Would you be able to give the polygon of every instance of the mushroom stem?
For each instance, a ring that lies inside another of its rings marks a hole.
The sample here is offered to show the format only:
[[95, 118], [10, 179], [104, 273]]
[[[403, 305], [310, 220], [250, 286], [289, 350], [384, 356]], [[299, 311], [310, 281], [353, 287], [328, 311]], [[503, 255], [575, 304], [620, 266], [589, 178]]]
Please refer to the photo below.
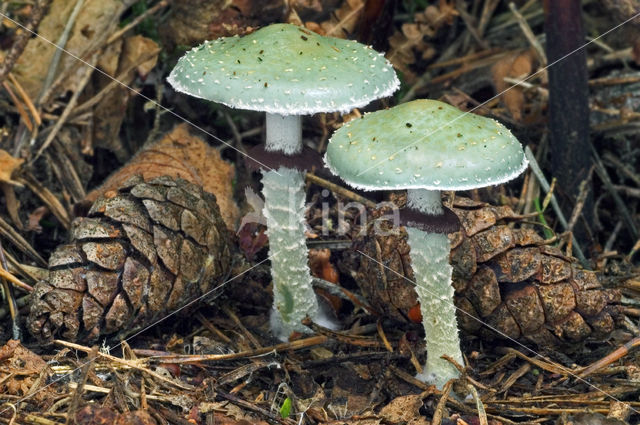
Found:
[[[270, 253], [274, 300], [271, 322], [272, 333], [285, 342], [293, 332], [309, 333], [310, 329], [300, 323], [307, 316], [317, 320], [319, 311], [317, 300], [312, 287], [309, 267], [305, 233], [305, 205], [304, 172], [282, 166], [277, 170], [263, 171], [263, 193], [265, 200], [263, 213], [266, 218]], [[302, 151], [301, 124], [301, 116], [266, 113], [266, 150], [280, 152], [285, 155], [296, 155]]]
[[267, 222], [267, 234], [269, 238], [269, 249], [271, 257], [271, 269], [273, 284], [274, 303], [271, 324], [272, 331], [279, 339], [287, 341], [292, 332], [310, 333], [309, 329], [300, 323], [307, 316], [316, 319], [318, 315], [318, 305], [311, 281], [305, 237], [305, 195], [303, 174], [296, 170], [282, 167], [277, 170], [263, 171], [263, 193], [265, 200], [263, 212]]
[[452, 267], [449, 263], [450, 247], [449, 240], [445, 234], [427, 233], [420, 230], [408, 227], [407, 231], [413, 270], [416, 280], [416, 291], [420, 305], [427, 347], [427, 360], [423, 372], [415, 377], [421, 381], [433, 384], [441, 390], [446, 382], [459, 377], [459, 371], [448, 361], [440, 357], [446, 354], [458, 363], [463, 365], [463, 359], [460, 347], [455, 309], [453, 302], [454, 290], [451, 284]]
[[265, 149], [268, 151], [275, 151], [284, 153], [286, 155], [294, 155], [299, 153], [302, 149], [301, 126], [301, 115], [283, 115], [271, 113], [266, 113], [266, 145]]
[[407, 207], [418, 211], [427, 215], [441, 215], [445, 212], [443, 211], [440, 191], [436, 190], [418, 189], [408, 189], [407, 194]]

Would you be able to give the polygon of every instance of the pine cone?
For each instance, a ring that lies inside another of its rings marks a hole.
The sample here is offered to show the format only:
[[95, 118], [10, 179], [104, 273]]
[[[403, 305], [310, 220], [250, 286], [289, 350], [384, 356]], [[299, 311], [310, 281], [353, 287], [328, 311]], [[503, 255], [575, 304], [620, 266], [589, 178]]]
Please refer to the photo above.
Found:
[[[512, 222], [515, 214], [508, 206], [497, 207], [457, 197], [453, 210], [460, 219], [462, 230], [448, 236], [452, 246], [453, 284], [456, 292], [455, 303], [458, 308], [458, 323], [462, 330], [489, 338], [501, 336], [482, 324], [485, 323], [511, 338], [528, 340], [544, 346], [583, 341], [588, 337], [601, 338], [613, 330], [620, 294], [616, 291], [602, 288], [594, 272], [582, 270], [576, 266], [574, 260], [565, 256], [556, 248], [544, 244], [543, 240], [534, 230], [525, 227], [511, 228], [504, 223], [508, 217]], [[374, 236], [372, 230], [365, 236], [355, 242], [355, 246], [377, 261], [361, 256], [356, 280], [363, 294], [375, 309], [388, 316], [402, 320], [408, 320], [410, 310], [418, 304], [412, 283], [414, 279], [404, 227], [387, 236]]]
[[27, 323], [29, 331], [38, 339], [46, 341], [58, 334], [69, 340], [94, 341], [100, 336], [119, 332], [126, 334], [147, 325], [184, 305], [213, 288], [230, 271], [230, 248], [228, 231], [221, 217], [215, 196], [184, 180], [159, 177], [145, 183], [138, 175], [125, 182], [118, 192], [111, 191], [96, 200], [86, 217], [75, 219], [72, 225], [71, 243], [58, 246], [49, 259], [49, 280], [37, 283], [32, 295], [31, 308]]

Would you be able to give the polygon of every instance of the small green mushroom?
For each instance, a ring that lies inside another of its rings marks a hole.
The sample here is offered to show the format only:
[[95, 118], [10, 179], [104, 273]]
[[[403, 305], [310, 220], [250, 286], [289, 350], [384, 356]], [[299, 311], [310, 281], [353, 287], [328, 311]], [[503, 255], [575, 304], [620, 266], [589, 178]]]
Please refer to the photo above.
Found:
[[447, 104], [433, 100], [415, 100], [390, 109], [372, 113], [346, 124], [334, 133], [328, 145], [325, 161], [331, 171], [353, 186], [365, 190], [408, 189], [407, 210], [400, 213], [405, 223], [412, 262], [427, 344], [428, 357], [423, 373], [417, 376], [423, 381], [433, 383], [440, 389], [448, 380], [458, 377], [459, 371], [440, 356], [446, 354], [459, 363], [463, 363], [458, 334], [451, 282], [452, 268], [449, 264], [450, 246], [446, 234], [455, 230], [459, 224], [454, 214], [441, 204], [440, 190], [464, 190], [503, 183], [514, 178], [526, 169], [527, 163], [521, 145], [508, 129], [497, 121], [470, 113], [465, 113]]
[[311, 284], [304, 233], [304, 170], [313, 160], [312, 155], [303, 148], [301, 133], [301, 116], [322, 112], [346, 111], [364, 106], [375, 99], [391, 95], [400, 84], [390, 64], [382, 55], [369, 47], [353, 41], [321, 36], [304, 28], [288, 24], [272, 24], [244, 37], [231, 37], [208, 41], [186, 53], [178, 62], [169, 77], [169, 82], [178, 91], [233, 107], [266, 112], [266, 144], [265, 149], [248, 152], [262, 168], [265, 200], [264, 213], [267, 221], [274, 287], [274, 312], [271, 323], [272, 329], [280, 339], [287, 339], [293, 331], [310, 332], [300, 322], [307, 315], [314, 319], [319, 319], [319, 309]]

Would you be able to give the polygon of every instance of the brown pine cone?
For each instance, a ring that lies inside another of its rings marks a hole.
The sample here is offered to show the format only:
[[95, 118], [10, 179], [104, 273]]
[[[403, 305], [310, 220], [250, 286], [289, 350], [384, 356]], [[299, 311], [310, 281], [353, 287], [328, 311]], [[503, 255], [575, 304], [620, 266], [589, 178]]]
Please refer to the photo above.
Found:
[[[460, 219], [462, 230], [448, 236], [452, 245], [451, 260], [459, 327], [464, 331], [490, 338], [502, 336], [482, 324], [486, 324], [511, 338], [528, 340], [544, 346], [582, 341], [589, 337], [602, 338], [613, 330], [620, 294], [614, 290], [603, 289], [594, 272], [582, 270], [575, 263], [574, 259], [565, 257], [558, 249], [545, 244], [540, 236], [530, 228], [511, 228], [505, 224], [506, 220], [514, 221], [514, 213], [508, 206], [498, 207], [457, 197], [453, 210]], [[411, 311], [418, 303], [412, 283], [414, 279], [404, 227], [389, 236], [374, 236], [372, 231], [354, 243], [356, 247], [388, 268], [384, 267], [365, 256], [361, 256], [356, 280], [363, 294], [375, 309], [393, 318], [407, 320]]]
[[228, 273], [230, 266], [230, 248], [228, 231], [221, 217], [215, 196], [184, 180], [159, 177], [146, 183], [137, 176], [128, 180], [117, 192], [109, 191], [95, 201], [86, 217], [75, 219], [72, 225], [71, 243], [58, 246], [49, 259], [49, 280], [39, 282], [33, 291], [27, 326], [31, 334], [41, 340], [46, 341], [57, 335], [70, 340], [94, 341], [101, 335], [131, 333], [177, 309], [210, 290]]

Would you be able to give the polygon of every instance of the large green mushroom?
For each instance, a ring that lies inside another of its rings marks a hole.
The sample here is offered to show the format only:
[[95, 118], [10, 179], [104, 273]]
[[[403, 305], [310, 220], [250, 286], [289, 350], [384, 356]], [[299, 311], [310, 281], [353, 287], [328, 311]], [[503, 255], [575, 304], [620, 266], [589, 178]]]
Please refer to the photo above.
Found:
[[465, 113], [450, 105], [434, 100], [415, 100], [389, 109], [372, 113], [346, 124], [334, 133], [328, 145], [325, 161], [330, 169], [350, 185], [365, 190], [380, 190], [407, 189], [407, 210], [403, 210], [400, 215], [407, 232], [417, 293], [422, 314], [428, 355], [423, 373], [418, 375], [418, 379], [435, 384], [440, 388], [450, 379], [458, 377], [459, 372], [452, 364], [441, 357], [446, 354], [459, 363], [463, 363], [458, 334], [451, 282], [452, 268], [449, 264], [450, 245], [446, 234], [455, 231], [459, 224], [454, 214], [441, 204], [440, 190], [465, 190], [503, 183], [516, 177], [526, 168], [527, 164], [521, 145], [508, 129], [497, 121], [470, 113]]
[[231, 37], [208, 41], [186, 53], [178, 62], [169, 77], [169, 82], [178, 91], [236, 108], [266, 112], [266, 144], [264, 148], [250, 151], [254, 166], [262, 169], [265, 203], [263, 212], [267, 220], [274, 291], [274, 312], [271, 323], [273, 331], [282, 339], [287, 339], [294, 331], [309, 332], [300, 322], [307, 315], [314, 319], [319, 318], [319, 309], [311, 284], [304, 233], [304, 170], [313, 160], [313, 154], [303, 148], [301, 133], [301, 116], [322, 112], [345, 112], [391, 94], [398, 88], [399, 82], [391, 66], [381, 53], [354, 41], [324, 37], [298, 26], [287, 24], [272, 24], [244, 37]]

